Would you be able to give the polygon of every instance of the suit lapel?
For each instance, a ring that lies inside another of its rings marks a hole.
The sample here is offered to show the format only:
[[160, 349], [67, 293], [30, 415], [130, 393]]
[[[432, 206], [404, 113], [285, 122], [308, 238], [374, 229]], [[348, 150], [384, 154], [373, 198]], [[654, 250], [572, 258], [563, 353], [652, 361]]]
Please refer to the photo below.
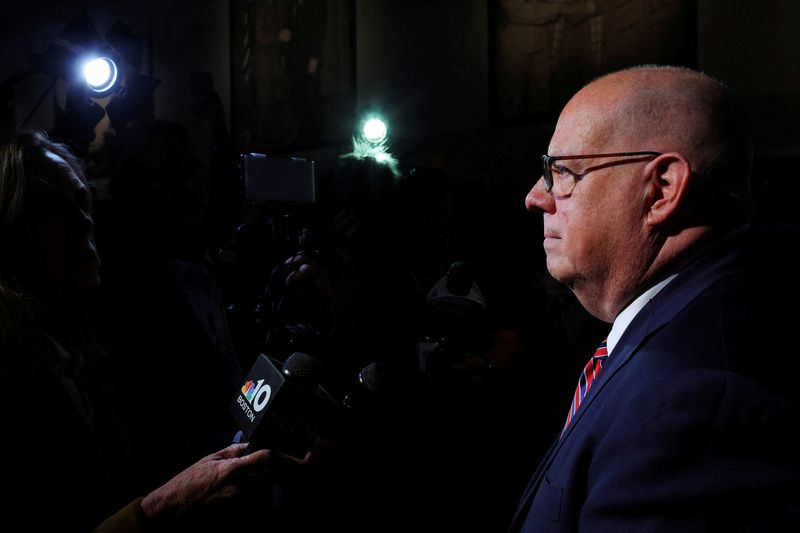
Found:
[[559, 443], [558, 438], [550, 447], [539, 464], [523, 494], [510, 525], [508, 529], [509, 533], [520, 529], [527, 515], [535, 493], [542, 480], [544, 473], [549, 465]]
[[[694, 299], [714, 283], [741, 268], [741, 262], [735, 259], [742, 257], [740, 252], [727, 252], [717, 250], [717, 253], [708, 254], [690, 265], [641, 309], [623, 334], [593, 385], [591, 392], [587, 395], [565, 433], [555, 440], [537, 468], [521, 500], [508, 531], [518, 531], [525, 519], [539, 485], [561, 447], [580, 424], [580, 420], [587, 411], [592, 402], [601, 395], [604, 388], [631, 359], [651, 336], [669, 322]], [[724, 250], [730, 249], [725, 245]]]
[[706, 255], [690, 265], [643, 307], [626, 329], [594, 384], [560, 441], [565, 441], [588, 410], [592, 402], [601, 395], [603, 389], [639, 350], [649, 338], [668, 323], [698, 296], [708, 289], [711, 285], [741, 268], [741, 262], [734, 260], [741, 256], [739, 252], [721, 253], [718, 249], [716, 253]]

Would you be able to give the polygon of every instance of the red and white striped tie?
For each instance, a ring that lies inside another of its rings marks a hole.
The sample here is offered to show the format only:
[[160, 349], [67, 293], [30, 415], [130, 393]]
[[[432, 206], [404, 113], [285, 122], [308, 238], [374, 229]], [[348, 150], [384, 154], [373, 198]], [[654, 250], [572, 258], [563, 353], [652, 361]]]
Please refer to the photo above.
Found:
[[604, 364], [608, 357], [607, 342], [605, 338], [598, 347], [590, 360], [588, 361], [583, 370], [574, 393], [572, 401], [562, 433], [563, 435], [579, 408], [583, 400], [588, 393], [594, 381], [599, 374]]

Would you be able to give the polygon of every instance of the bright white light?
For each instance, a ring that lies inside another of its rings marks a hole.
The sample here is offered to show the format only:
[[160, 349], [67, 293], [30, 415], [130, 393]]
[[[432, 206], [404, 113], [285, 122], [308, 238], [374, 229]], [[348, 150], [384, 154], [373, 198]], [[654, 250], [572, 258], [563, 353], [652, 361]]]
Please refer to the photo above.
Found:
[[99, 57], [86, 62], [83, 68], [83, 72], [85, 80], [89, 88], [93, 91], [99, 93], [107, 91], [113, 87], [117, 81], [118, 71], [116, 65], [110, 58], [104, 57]]
[[366, 140], [373, 143], [379, 143], [386, 139], [387, 135], [387, 128], [385, 123], [379, 119], [375, 118], [371, 118], [364, 124], [363, 131], [363, 135]]

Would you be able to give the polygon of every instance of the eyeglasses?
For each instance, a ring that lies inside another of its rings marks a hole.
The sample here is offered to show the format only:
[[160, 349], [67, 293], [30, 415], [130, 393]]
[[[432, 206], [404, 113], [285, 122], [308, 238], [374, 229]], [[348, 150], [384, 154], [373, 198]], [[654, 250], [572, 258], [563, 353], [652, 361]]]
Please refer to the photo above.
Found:
[[[579, 155], [551, 156], [546, 154], [542, 156], [543, 170], [543, 177], [546, 191], [562, 197], [570, 195], [579, 181], [590, 172], [612, 166], [637, 162], [648, 159], [662, 154], [661, 152], [649, 151], [640, 151], [638, 152], [629, 152]], [[614, 161], [591, 167], [582, 172], [576, 172], [562, 165], [556, 164], [556, 161], [566, 160], [608, 158], [609, 157], [637, 157], [637, 159]]]

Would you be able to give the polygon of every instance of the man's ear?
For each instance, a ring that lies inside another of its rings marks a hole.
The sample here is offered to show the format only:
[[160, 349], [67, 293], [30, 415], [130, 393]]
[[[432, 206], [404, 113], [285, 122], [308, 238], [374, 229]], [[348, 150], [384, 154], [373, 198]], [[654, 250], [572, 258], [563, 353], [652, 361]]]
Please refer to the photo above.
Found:
[[648, 179], [646, 198], [646, 222], [653, 226], [662, 225], [672, 218], [679, 209], [686, 201], [684, 197], [689, 186], [692, 174], [689, 162], [680, 154], [676, 152], [669, 152], [661, 155], [647, 164], [644, 170], [647, 181]]

